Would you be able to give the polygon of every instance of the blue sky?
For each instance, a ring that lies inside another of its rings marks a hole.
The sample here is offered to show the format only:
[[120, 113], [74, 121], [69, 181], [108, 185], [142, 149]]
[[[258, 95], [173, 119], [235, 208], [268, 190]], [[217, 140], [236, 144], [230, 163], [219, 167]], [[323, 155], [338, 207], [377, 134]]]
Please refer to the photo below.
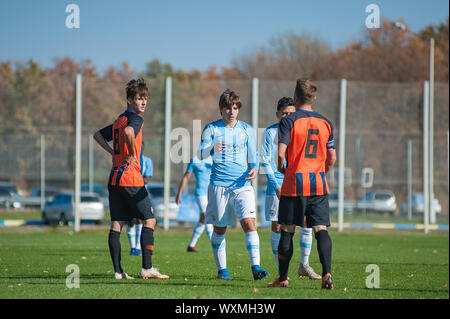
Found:
[[[373, 3], [380, 7], [381, 16], [394, 20], [402, 17], [415, 32], [430, 24], [437, 24], [445, 20], [449, 14], [448, 0], [316, 0], [270, 0], [230, 0], [222, 1], [212, 0], [166, 1], [144, 0], [113, 1], [99, 0], [0, 0], [0, 61], [11, 60], [25, 61], [32, 58], [45, 67], [53, 65], [53, 58], [69, 56], [77, 60], [89, 58], [101, 73], [109, 66], [117, 66], [125, 60], [136, 70], [143, 71], [146, 63], [154, 58], [158, 58], [163, 62], [172, 64], [175, 68], [204, 70], [210, 66], [230, 66], [232, 58], [257, 46], [266, 44], [271, 36], [289, 32], [300, 34], [305, 33], [327, 42], [333, 49], [344, 46], [351, 40], [360, 39], [364, 31], [367, 5]], [[66, 17], [70, 14], [65, 12], [66, 5], [76, 3], [80, 9], [80, 29], [68, 29], [65, 25]]]

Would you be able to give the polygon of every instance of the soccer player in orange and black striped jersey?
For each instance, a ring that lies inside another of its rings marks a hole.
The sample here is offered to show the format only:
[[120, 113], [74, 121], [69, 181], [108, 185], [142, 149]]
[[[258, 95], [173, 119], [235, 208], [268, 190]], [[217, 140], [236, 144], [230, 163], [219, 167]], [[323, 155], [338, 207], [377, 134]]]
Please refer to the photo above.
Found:
[[[116, 119], [114, 123], [96, 132], [94, 138], [104, 150], [112, 155], [113, 166], [110, 173], [108, 184], [111, 220], [111, 227], [108, 242], [116, 279], [134, 279], [124, 272], [120, 262], [121, 258], [120, 235], [123, 225], [135, 218], [142, 220], [143, 226], [141, 237], [142, 259], [142, 266], [140, 277], [145, 278], [168, 279], [169, 276], [160, 274], [158, 270], [152, 266], [152, 255], [154, 243], [153, 231], [156, 224], [148, 193], [145, 187], [141, 169], [141, 156], [143, 119], [140, 115], [145, 111], [149, 94], [147, 85], [143, 79], [129, 81], [126, 88], [127, 102], [127, 110]], [[113, 141], [113, 148], [107, 143]]]
[[[306, 215], [306, 227], [312, 227], [317, 241], [319, 256], [322, 266], [322, 288], [333, 289], [334, 285], [331, 275], [331, 255], [332, 243], [326, 228], [330, 226], [328, 196], [329, 190], [325, 175], [334, 164], [336, 157], [333, 134], [333, 124], [323, 116], [312, 110], [312, 104], [316, 99], [317, 88], [310, 80], [298, 79], [294, 95], [294, 101], [297, 111], [280, 120], [278, 132], [278, 170], [285, 175], [282, 186], [279, 207], [278, 223], [281, 224], [281, 235], [278, 249], [279, 265], [279, 277], [268, 286], [272, 287], [288, 287], [287, 279], [289, 264], [293, 254], [293, 248], [292, 239], [294, 235], [296, 226], [305, 227], [304, 220]], [[282, 167], [285, 160], [287, 161], [286, 167]]]

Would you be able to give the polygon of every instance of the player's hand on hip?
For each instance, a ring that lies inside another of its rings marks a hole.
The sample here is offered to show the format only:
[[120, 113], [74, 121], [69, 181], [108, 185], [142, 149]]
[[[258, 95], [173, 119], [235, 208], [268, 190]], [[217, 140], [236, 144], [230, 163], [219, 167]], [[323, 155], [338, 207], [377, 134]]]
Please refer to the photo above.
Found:
[[214, 152], [221, 152], [225, 150], [225, 142], [219, 142], [215, 144], [214, 145]]
[[122, 161], [121, 166], [122, 167], [126, 170], [127, 169], [134, 163], [136, 163], [138, 162], [135, 156], [129, 155], [127, 155], [125, 159]]
[[257, 171], [254, 167], [253, 169], [251, 169], [249, 173], [249, 177], [247, 178], [245, 178], [245, 179], [250, 181], [255, 179], [257, 175]]
[[279, 200], [281, 196], [281, 188], [282, 187], [276, 189], [276, 195], [278, 198]]

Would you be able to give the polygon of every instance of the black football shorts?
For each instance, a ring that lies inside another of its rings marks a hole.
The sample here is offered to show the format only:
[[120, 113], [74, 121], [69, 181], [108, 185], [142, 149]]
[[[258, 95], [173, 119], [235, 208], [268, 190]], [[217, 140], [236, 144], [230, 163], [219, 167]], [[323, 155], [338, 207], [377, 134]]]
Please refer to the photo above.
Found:
[[[329, 206], [328, 195], [321, 195], [319, 196], [281, 196], [279, 205], [278, 222], [279, 224], [292, 225], [294, 224], [298, 226], [311, 228], [309, 227], [323, 225], [330, 227]], [[304, 218], [306, 215], [306, 226], [304, 226]]]
[[128, 222], [135, 218], [143, 220], [154, 218], [152, 207], [147, 189], [144, 186], [140, 187], [108, 186], [111, 221], [126, 221]]

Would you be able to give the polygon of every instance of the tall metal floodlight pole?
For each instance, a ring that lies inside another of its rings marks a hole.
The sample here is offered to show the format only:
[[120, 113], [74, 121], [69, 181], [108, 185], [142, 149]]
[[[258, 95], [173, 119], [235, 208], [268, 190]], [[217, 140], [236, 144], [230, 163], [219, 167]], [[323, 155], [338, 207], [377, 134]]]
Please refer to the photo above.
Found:
[[345, 146], [346, 124], [346, 111], [347, 89], [347, 83], [346, 79], [341, 79], [340, 96], [340, 112], [339, 135], [339, 148], [338, 152], [339, 164], [338, 204], [338, 230], [341, 231], [343, 230], [344, 198], [344, 182], [345, 160]]
[[45, 135], [41, 135], [41, 178], [40, 189], [41, 187], [40, 200], [41, 210], [43, 210], [45, 205]]
[[[253, 78], [252, 83], [252, 123], [255, 133], [257, 150], [259, 150], [259, 146], [258, 141], [259, 141], [258, 134], [258, 127], [259, 125], [258, 120], [259, 112], [258, 114], [259, 98], [259, 82], [258, 78]], [[256, 200], [257, 203], [258, 201], [258, 175], [257, 175], [253, 182], [254, 191]], [[258, 205], [256, 205], [255, 208], [256, 209], [255, 216], [255, 223], [257, 222], [258, 212]]]
[[429, 201], [430, 223], [433, 224], [436, 222], [436, 216], [434, 206], [434, 48], [435, 44], [433, 38], [430, 38], [430, 60], [429, 64], [430, 69], [429, 73], [430, 77], [429, 81], [429, 132], [430, 130], [429, 137], [429, 197], [430, 195]]
[[429, 118], [429, 85], [428, 81], [424, 81], [424, 88], [423, 103], [424, 107], [423, 112], [423, 182], [424, 204], [424, 232], [428, 233], [429, 204]]
[[164, 230], [169, 230], [169, 209], [170, 187], [171, 166], [170, 159], [170, 140], [171, 124], [172, 102], [172, 80], [171, 76], [166, 78], [165, 103], [165, 129], [164, 158], [164, 216], [163, 220], [164, 226]]
[[82, 100], [81, 102], [82, 94], [82, 75], [77, 73], [76, 80], [76, 135], [75, 142], [76, 146], [75, 157], [75, 216], [75, 230], [77, 233], [80, 229], [80, 214], [79, 210], [80, 204], [80, 197], [81, 175], [81, 133], [82, 123], [81, 125], [82, 117]]

